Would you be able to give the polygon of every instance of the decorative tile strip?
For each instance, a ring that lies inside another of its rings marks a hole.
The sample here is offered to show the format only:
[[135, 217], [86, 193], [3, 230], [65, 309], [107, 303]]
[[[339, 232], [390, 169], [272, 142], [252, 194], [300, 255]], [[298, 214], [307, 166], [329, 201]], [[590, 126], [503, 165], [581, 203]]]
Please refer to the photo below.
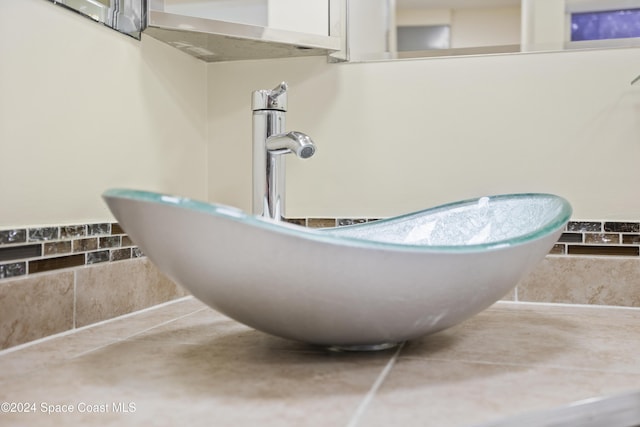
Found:
[[345, 226], [359, 224], [366, 223], [368, 219], [358, 218], [339, 218], [341, 219], [337, 219], [337, 225], [340, 226]]
[[[145, 256], [135, 245], [118, 223], [95, 223], [21, 228], [0, 230], [0, 280], [53, 270], [117, 261]], [[600, 221], [570, 221], [556, 244], [548, 254], [556, 256], [599, 256], [640, 257], [640, 222]], [[379, 218], [287, 218], [287, 222], [305, 227], [321, 228], [352, 225], [375, 221]]]
[[85, 257], [81, 254], [74, 255], [36, 260], [28, 262], [28, 273], [31, 274], [59, 269], [79, 266], [85, 264]]
[[335, 227], [336, 225], [336, 219], [334, 218], [307, 218], [306, 225], [311, 228], [322, 228]]
[[126, 234], [125, 232], [122, 228], [118, 223], [114, 223], [112, 224], [111, 225], [111, 234], [114, 235], [119, 235]]
[[567, 231], [584, 232], [598, 232], [602, 231], [602, 222], [572, 221], [567, 224]]
[[24, 245], [8, 247], [0, 249], [0, 261], [4, 261], [11, 260], [27, 258], [40, 257], [42, 253], [42, 244], [31, 244], [29, 245]]
[[28, 237], [29, 241], [42, 241], [55, 240], [59, 238], [59, 227], [42, 227], [38, 228], [33, 228], [29, 229], [29, 235]]
[[636, 257], [640, 256], [640, 248], [631, 246], [624, 247], [611, 245], [609, 246], [604, 245], [600, 246], [586, 245], [568, 245], [568, 255], [582, 255], [625, 256]]
[[73, 241], [73, 252], [82, 252], [96, 250], [98, 247], [98, 238], [87, 238], [85, 239], [79, 239]]
[[26, 243], [26, 229], [17, 229], [15, 230], [10, 230], [0, 231], [0, 244], [22, 243]]
[[72, 245], [72, 241], [60, 241], [56, 242], [44, 243], [44, 255], [57, 255], [62, 254], [71, 253]]
[[106, 235], [111, 234], [111, 224], [107, 223], [102, 223], [100, 224], [91, 224], [87, 226], [88, 228], [88, 235], [92, 236], [97, 235]]
[[291, 224], [297, 225], [299, 226], [306, 227], [306, 219], [304, 218], [286, 218], [285, 221]]
[[588, 244], [620, 244], [620, 235], [613, 233], [584, 233], [584, 242]]
[[26, 262], [19, 262], [15, 263], [4, 264], [0, 265], [0, 279], [21, 276], [26, 274]]
[[[584, 256], [607, 256], [640, 257], [640, 222], [589, 221], [569, 221], [557, 244], [550, 250], [549, 255], [571, 256], [575, 255]], [[378, 220], [373, 218], [292, 218], [286, 220], [294, 224], [316, 228], [353, 225]]]
[[60, 269], [78, 267], [97, 263], [112, 262], [145, 256], [135, 245], [119, 224], [115, 223], [98, 223], [96, 224], [81, 224], [24, 228], [0, 230], [0, 280]]
[[62, 239], [83, 237], [87, 235], [87, 225], [71, 225], [69, 226], [62, 226], [60, 232], [61, 230], [60, 236]]
[[622, 236], [622, 242], [623, 244], [636, 245], [640, 245], [640, 235], [636, 235], [624, 234]]
[[605, 222], [603, 228], [605, 232], [632, 233], [640, 233], [640, 223], [630, 222]]
[[564, 255], [593, 256], [640, 257], [640, 222], [591, 221], [570, 221], [558, 242], [564, 246]]
[[115, 261], [129, 259], [132, 257], [132, 249], [130, 248], [126, 248], [122, 249], [116, 249], [111, 251], [110, 256], [110, 261]]
[[583, 233], [563, 233], [559, 239], [558, 241], [564, 243], [583, 243], [584, 240]]
[[120, 236], [110, 236], [108, 237], [100, 237], [99, 240], [99, 246], [101, 249], [108, 248], [116, 248], [120, 247], [121, 244], [121, 240]]
[[97, 263], [106, 262], [110, 260], [110, 255], [108, 250], [104, 250], [102, 251], [90, 252], [86, 254], [86, 264], [93, 264]]

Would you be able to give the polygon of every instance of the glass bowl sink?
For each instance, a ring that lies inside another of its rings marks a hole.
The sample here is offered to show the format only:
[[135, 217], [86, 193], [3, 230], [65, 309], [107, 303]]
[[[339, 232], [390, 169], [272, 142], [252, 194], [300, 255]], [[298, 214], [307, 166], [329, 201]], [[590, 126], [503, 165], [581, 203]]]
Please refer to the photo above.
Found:
[[235, 208], [150, 192], [115, 189], [104, 192], [103, 198], [124, 230], [159, 269], [213, 309], [249, 326], [273, 335], [320, 345], [359, 350], [386, 348], [400, 342], [450, 327], [485, 309], [510, 291], [527, 272], [543, 259], [559, 237], [572, 212], [569, 202], [560, 197], [548, 194], [517, 194], [486, 197], [458, 202], [384, 220], [339, 228], [310, 229], [253, 216]]

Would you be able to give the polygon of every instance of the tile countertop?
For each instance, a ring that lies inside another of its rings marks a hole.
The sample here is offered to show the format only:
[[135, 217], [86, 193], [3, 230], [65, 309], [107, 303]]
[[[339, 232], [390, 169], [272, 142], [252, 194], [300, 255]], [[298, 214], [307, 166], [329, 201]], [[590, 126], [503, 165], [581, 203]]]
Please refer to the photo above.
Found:
[[407, 343], [396, 349], [374, 353], [338, 353], [265, 335], [224, 317], [189, 297], [63, 335], [0, 352], [0, 425], [74, 425], [305, 426], [472, 426], [519, 414], [552, 408], [590, 397], [623, 393], [640, 388], [640, 309], [548, 305], [500, 302], [457, 327]]

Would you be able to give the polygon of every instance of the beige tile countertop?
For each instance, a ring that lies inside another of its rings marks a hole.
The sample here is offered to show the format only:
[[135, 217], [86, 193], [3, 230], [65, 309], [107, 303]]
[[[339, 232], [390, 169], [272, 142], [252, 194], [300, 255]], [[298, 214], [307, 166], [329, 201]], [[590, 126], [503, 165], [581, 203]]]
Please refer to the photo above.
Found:
[[52, 338], [0, 352], [0, 426], [116, 425], [173, 426], [473, 426], [520, 414], [561, 406], [581, 399], [628, 392], [640, 388], [640, 309], [635, 309], [532, 304], [501, 302], [454, 328], [407, 343], [395, 349], [374, 353], [339, 353], [266, 335], [222, 316], [189, 296], [180, 300]]

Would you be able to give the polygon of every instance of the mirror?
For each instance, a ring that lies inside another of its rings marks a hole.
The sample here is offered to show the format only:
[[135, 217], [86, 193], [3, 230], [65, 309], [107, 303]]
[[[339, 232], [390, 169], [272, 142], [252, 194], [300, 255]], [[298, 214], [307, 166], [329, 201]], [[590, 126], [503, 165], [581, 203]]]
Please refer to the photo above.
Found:
[[131, 36], [139, 40], [141, 37], [141, 32], [143, 28], [144, 9], [143, 5], [146, 0], [49, 0], [53, 3], [65, 7], [127, 35]]
[[350, 60], [355, 61], [526, 52], [640, 46], [640, 0], [350, 0], [349, 11], [349, 42]]

